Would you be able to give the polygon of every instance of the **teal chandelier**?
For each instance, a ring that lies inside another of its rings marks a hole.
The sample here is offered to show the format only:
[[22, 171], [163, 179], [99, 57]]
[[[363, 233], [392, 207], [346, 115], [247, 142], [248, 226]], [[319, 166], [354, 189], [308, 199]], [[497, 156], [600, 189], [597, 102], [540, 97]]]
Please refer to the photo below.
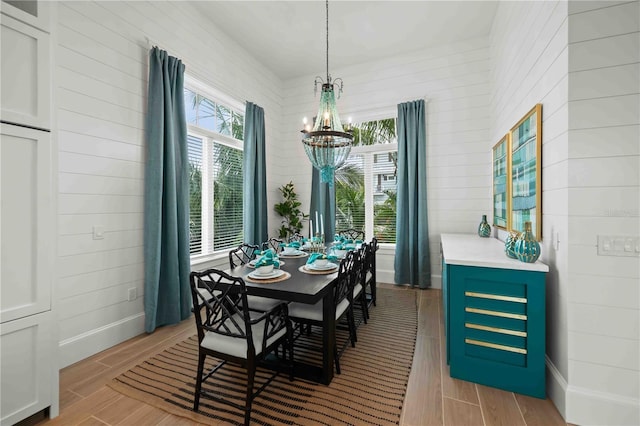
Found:
[[351, 125], [347, 125], [346, 131], [340, 120], [336, 106], [335, 94], [336, 90], [339, 96], [343, 88], [343, 82], [341, 78], [332, 80], [329, 70], [329, 39], [328, 0], [326, 0], [326, 80], [319, 76], [314, 79], [314, 93], [317, 93], [318, 84], [322, 85], [320, 103], [313, 127], [307, 124], [306, 116], [303, 121], [304, 127], [302, 131], [303, 135], [302, 140], [305, 151], [313, 166], [320, 171], [321, 181], [333, 185], [335, 170], [342, 166], [348, 157], [351, 149], [353, 137]]

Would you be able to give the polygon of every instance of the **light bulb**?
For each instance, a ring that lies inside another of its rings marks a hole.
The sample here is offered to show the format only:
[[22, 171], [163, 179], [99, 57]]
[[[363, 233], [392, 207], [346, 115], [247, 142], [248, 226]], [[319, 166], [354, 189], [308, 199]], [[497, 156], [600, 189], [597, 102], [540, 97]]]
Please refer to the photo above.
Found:
[[303, 125], [306, 125], [308, 121], [306, 116], [304, 117], [303, 118]]

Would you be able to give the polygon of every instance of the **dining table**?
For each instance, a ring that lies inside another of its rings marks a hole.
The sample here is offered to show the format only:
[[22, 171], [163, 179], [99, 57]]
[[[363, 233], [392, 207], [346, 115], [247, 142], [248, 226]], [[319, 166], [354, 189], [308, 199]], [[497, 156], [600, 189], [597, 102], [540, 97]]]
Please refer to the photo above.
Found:
[[[279, 258], [285, 263], [279, 268], [291, 275], [287, 279], [277, 282], [256, 282], [248, 277], [255, 269], [249, 265], [241, 265], [229, 270], [231, 275], [242, 277], [245, 282], [247, 294], [257, 296], [281, 300], [287, 302], [295, 302], [307, 304], [315, 304], [322, 301], [323, 305], [322, 346], [322, 367], [296, 360], [294, 370], [294, 376], [328, 385], [332, 381], [334, 372], [335, 320], [335, 307], [333, 301], [333, 288], [338, 275], [338, 271], [325, 274], [311, 274], [300, 271], [299, 268], [305, 264], [309, 258], [307, 254]], [[277, 363], [271, 363], [269, 367], [278, 368]]]

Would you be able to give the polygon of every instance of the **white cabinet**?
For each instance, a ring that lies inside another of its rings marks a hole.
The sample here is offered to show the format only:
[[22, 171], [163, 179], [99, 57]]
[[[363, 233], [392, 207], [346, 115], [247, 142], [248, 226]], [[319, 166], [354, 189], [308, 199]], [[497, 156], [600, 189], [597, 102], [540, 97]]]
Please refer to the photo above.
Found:
[[[1, 18], [1, 50], [2, 54], [0, 78], [1, 82], [0, 98], [1, 110], [0, 119], [5, 122], [45, 129], [50, 129], [50, 95], [51, 91], [50, 42], [49, 34], [3, 14]], [[5, 2], [1, 2], [4, 11]]]
[[53, 384], [58, 382], [52, 375], [58, 374], [58, 369], [52, 369], [50, 356], [52, 343], [52, 328], [51, 311], [0, 324], [1, 347], [0, 352], [1, 399], [0, 404], [0, 425], [11, 425], [51, 405], [52, 397], [54, 390]]
[[27, 24], [46, 32], [50, 32], [51, 25], [50, 12], [51, 2], [47, 1], [27, 0], [2, 0], [0, 3], [0, 11], [17, 19]]
[[54, 282], [55, 226], [56, 222], [54, 177], [55, 151], [52, 147], [51, 124], [51, 88], [52, 72], [49, 3], [37, 1], [13, 1], [1, 0], [0, 5], [1, 48], [0, 73], [0, 318], [0, 426], [12, 425], [48, 407], [49, 417], [57, 416], [59, 407], [57, 326], [52, 293]]
[[3, 323], [51, 309], [52, 267], [52, 238], [51, 231], [54, 214], [52, 210], [51, 164], [52, 163], [50, 133], [12, 125], [0, 124], [0, 163], [0, 322]]

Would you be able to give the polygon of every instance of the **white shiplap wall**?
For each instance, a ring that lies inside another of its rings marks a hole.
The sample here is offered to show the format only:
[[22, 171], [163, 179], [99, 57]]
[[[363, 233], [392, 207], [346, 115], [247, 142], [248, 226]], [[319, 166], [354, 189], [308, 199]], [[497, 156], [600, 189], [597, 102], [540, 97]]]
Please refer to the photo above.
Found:
[[[280, 80], [240, 48], [232, 39], [213, 28], [192, 5], [181, 2], [65, 2], [58, 4], [58, 44], [56, 50], [55, 102], [58, 119], [59, 170], [58, 279], [56, 296], [59, 302], [61, 363], [63, 367], [143, 332], [143, 228], [144, 122], [146, 105], [148, 44], [146, 38], [183, 60], [187, 72], [223, 93], [243, 102], [249, 100], [263, 107], [265, 111], [267, 141], [278, 139], [281, 111]], [[94, 240], [91, 233], [94, 226], [103, 227], [104, 239]], [[137, 299], [126, 301], [129, 288], [137, 288]]]
[[[350, 67], [330, 70], [334, 78], [341, 77], [344, 81], [344, 93], [338, 101], [338, 109], [343, 121], [350, 115], [355, 122], [378, 118], [396, 117], [398, 103], [426, 97], [427, 143], [427, 161], [428, 213], [432, 276], [432, 286], [439, 288], [441, 271], [439, 255], [440, 234], [450, 232], [475, 233], [482, 214], [488, 214], [491, 206], [491, 142], [489, 136], [489, 61], [488, 38], [479, 38]], [[310, 198], [310, 166], [300, 142], [300, 130], [303, 116], [312, 117], [317, 110], [319, 98], [313, 96], [314, 75], [285, 82], [283, 118], [283, 139], [277, 146], [282, 168], [273, 172], [280, 185], [293, 179], [306, 211]], [[379, 253], [378, 280], [382, 282], [393, 282], [393, 250], [382, 248]]]
[[[551, 266], [547, 279], [547, 306], [546, 351], [552, 365], [550, 370], [556, 374], [549, 376], [548, 394], [554, 401], [560, 412], [564, 414], [564, 398], [568, 376], [568, 327], [567, 323], [568, 287], [568, 181], [568, 36], [567, 3], [562, 1], [549, 2], [500, 2], [491, 33], [492, 83], [491, 116], [491, 139], [496, 142], [504, 135], [537, 103], [542, 103], [542, 132], [543, 136], [542, 169], [543, 240], [541, 260]], [[559, 239], [560, 246], [551, 243]]]
[[568, 147], [569, 167], [569, 232], [568, 236], [569, 262], [568, 323], [569, 343], [568, 362], [570, 391], [567, 396], [567, 421], [578, 424], [597, 424], [638, 425], [640, 419], [640, 257], [597, 256], [597, 235], [640, 237], [640, 2], [569, 2], [569, 143]]
[[637, 257], [606, 257], [597, 255], [597, 235], [639, 236], [640, 198], [640, 76], [639, 71], [640, 47], [638, 2], [506, 2], [500, 3], [491, 36], [493, 99], [493, 139], [497, 140], [535, 103], [543, 103], [543, 260], [552, 267], [547, 282], [547, 354], [549, 358], [548, 392], [568, 422], [579, 424], [639, 424], [640, 406], [638, 400], [640, 384], [639, 349], [640, 262]]

